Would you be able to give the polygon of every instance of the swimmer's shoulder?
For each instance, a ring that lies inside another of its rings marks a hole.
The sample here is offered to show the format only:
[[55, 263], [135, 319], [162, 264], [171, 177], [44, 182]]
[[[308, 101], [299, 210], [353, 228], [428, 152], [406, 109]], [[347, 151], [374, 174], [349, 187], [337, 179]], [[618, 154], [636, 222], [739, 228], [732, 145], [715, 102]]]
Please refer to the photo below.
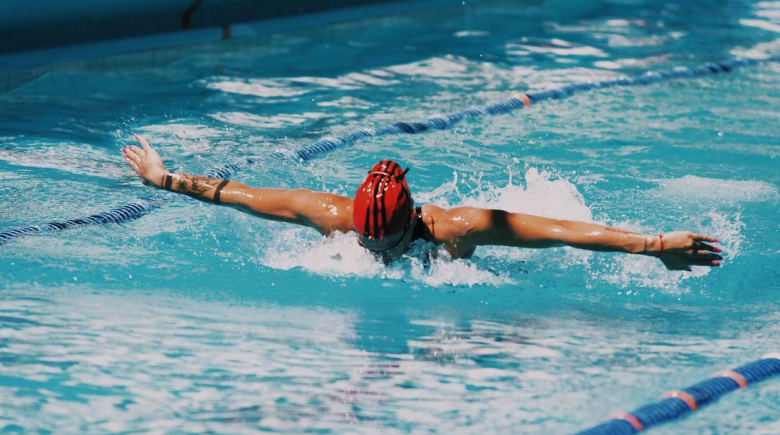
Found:
[[424, 205], [420, 207], [419, 216], [432, 236], [430, 241], [434, 242], [438, 244], [451, 242], [465, 234], [468, 230], [465, 225], [467, 222], [461, 215], [463, 211], [459, 208], [444, 208], [433, 205]]
[[468, 219], [464, 219], [463, 212], [466, 210], [462, 208], [444, 208], [433, 205], [424, 205], [420, 207], [420, 217], [424, 225], [425, 239], [437, 245], [443, 245], [453, 258], [466, 258], [472, 255], [474, 251], [473, 247], [469, 247], [461, 245], [461, 240], [470, 230]]
[[293, 192], [295, 195], [293, 201], [297, 202], [297, 210], [307, 223], [307, 225], [316, 229], [323, 235], [327, 235], [337, 232], [341, 232], [345, 233], [352, 230], [352, 199], [344, 196], [322, 192], [301, 189]]

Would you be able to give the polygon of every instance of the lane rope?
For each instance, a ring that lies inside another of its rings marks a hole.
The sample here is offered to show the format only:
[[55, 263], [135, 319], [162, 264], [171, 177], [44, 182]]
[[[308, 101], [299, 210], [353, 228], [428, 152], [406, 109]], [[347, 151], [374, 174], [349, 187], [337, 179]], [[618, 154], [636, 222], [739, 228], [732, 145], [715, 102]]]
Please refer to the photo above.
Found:
[[576, 435], [633, 435], [650, 427], [677, 419], [706, 405], [733, 391], [764, 380], [780, 375], [780, 352], [766, 355], [761, 359], [734, 369], [716, 373], [709, 379], [684, 389], [665, 393], [658, 401], [643, 406], [631, 412], [612, 415], [611, 420], [577, 433]]
[[[376, 129], [362, 128], [340, 136], [326, 136], [311, 144], [291, 151], [279, 151], [269, 154], [274, 158], [290, 158], [301, 161], [310, 160], [320, 155], [352, 144], [364, 138], [403, 134], [418, 134], [431, 131], [447, 129], [464, 120], [504, 114], [547, 100], [565, 99], [580, 92], [623, 86], [644, 86], [671, 80], [693, 78], [730, 72], [742, 67], [763, 63], [780, 61], [780, 54], [762, 60], [733, 57], [717, 63], [708, 62], [693, 68], [681, 66], [668, 70], [654, 72], [650, 71], [633, 77], [621, 76], [615, 79], [595, 82], [582, 82], [545, 90], [527, 93], [516, 93], [510, 98], [490, 105], [476, 106], [439, 116], [434, 116], [419, 122], [399, 122]], [[53, 222], [0, 232], [0, 245], [18, 237], [44, 232], [57, 231], [91, 225], [111, 223], [125, 223], [142, 217], [170, 200], [170, 196], [154, 194], [145, 199], [141, 198], [113, 209], [83, 218], [57, 222]], [[209, 169], [204, 175], [213, 178], [227, 179], [237, 172], [253, 165], [265, 159], [257, 156], [251, 156]]]

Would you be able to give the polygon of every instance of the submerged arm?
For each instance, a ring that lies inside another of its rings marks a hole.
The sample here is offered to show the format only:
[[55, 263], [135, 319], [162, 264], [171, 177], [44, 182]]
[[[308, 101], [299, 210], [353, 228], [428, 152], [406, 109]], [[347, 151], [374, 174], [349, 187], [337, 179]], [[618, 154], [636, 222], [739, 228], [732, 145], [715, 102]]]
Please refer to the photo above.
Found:
[[251, 187], [232, 181], [182, 173], [174, 173], [166, 170], [158, 154], [143, 138], [136, 136], [142, 148], [132, 146], [123, 150], [125, 158], [141, 179], [144, 184], [187, 195], [202, 201], [229, 206], [267, 219], [308, 226], [316, 229], [323, 234], [329, 234], [335, 231], [348, 232], [351, 228], [350, 210], [351, 202], [348, 198], [336, 195], [300, 189], [295, 190]]
[[691, 265], [718, 266], [721, 258], [718, 254], [721, 250], [705, 242], [716, 243], [717, 239], [704, 235], [699, 235], [688, 232], [673, 232], [659, 236], [649, 236], [626, 230], [593, 223], [553, 219], [518, 213], [512, 213], [501, 210], [487, 210], [472, 208], [460, 208], [449, 212], [457, 215], [464, 228], [462, 242], [469, 246], [490, 245], [516, 246], [530, 248], [543, 248], [559, 246], [567, 246], [594, 251], [619, 252], [660, 257], [665, 266], [672, 270], [687, 270]]

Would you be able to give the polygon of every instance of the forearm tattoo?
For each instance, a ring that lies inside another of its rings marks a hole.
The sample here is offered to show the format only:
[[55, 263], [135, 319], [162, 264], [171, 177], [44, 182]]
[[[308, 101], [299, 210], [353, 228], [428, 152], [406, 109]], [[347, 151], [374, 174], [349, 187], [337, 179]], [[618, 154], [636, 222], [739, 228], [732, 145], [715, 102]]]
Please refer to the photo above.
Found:
[[213, 179], [201, 176], [177, 173], [171, 173], [164, 176], [162, 186], [166, 190], [181, 193], [204, 201], [213, 202], [219, 202], [207, 196], [208, 192], [216, 189], [218, 185], [222, 187], [226, 184], [226, 180]]
[[605, 230], [607, 231], [619, 233], [631, 236], [636, 236], [644, 238], [643, 242], [642, 253], [648, 253], [648, 242], [647, 238], [638, 233], [631, 231], [610, 227], [606, 227]]
[[638, 233], [631, 231], [621, 229], [617, 228], [610, 227], [606, 227], [605, 230], [608, 231], [616, 232], [631, 235], [639, 235]]

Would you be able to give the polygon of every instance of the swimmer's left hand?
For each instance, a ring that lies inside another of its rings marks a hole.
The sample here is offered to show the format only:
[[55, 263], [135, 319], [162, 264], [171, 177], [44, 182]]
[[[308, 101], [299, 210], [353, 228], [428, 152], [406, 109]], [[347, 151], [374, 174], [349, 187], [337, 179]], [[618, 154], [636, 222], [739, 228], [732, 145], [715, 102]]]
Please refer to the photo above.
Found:
[[[690, 233], [690, 232], [679, 231], [668, 233], [663, 235], [663, 250], [659, 258], [669, 270], [683, 270], [690, 271], [692, 266], [706, 266], [715, 267], [720, 266], [720, 261], [722, 260], [721, 249], [711, 244], [719, 241], [711, 236]], [[653, 242], [653, 248], [657, 253], [660, 248], [660, 239], [656, 236]]]
[[162, 180], [164, 175], [168, 173], [158, 153], [149, 144], [145, 139], [137, 135], [133, 135], [142, 147], [131, 146], [123, 149], [124, 158], [140, 178], [143, 184], [158, 187], [162, 187]]

